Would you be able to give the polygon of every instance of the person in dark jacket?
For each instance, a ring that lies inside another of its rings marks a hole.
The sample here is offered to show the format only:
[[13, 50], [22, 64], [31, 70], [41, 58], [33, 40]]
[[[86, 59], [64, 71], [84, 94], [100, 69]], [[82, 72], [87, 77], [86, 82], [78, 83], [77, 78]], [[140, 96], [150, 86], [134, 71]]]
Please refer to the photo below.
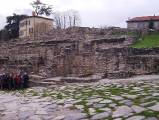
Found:
[[2, 80], [3, 78], [3, 89], [7, 89], [8, 87], [8, 78], [6, 73], [4, 73], [3, 76]]
[[11, 73], [10, 76], [10, 80], [11, 84], [10, 82], [11, 86], [11, 89], [15, 89], [16, 85], [15, 87], [16, 84], [14, 83], [16, 82], [14, 78], [15, 78], [13, 73]]
[[1, 76], [1, 89], [4, 89], [6, 84], [6, 80], [5, 82], [6, 77], [4, 76], [6, 76], [4, 72]]
[[11, 74], [8, 73], [7, 76], [7, 87], [10, 91], [12, 88], [12, 81]]
[[3, 89], [3, 75], [0, 75], [0, 89]]
[[28, 86], [29, 81], [29, 77], [27, 73], [25, 72], [22, 77], [23, 81], [23, 88], [27, 88]]

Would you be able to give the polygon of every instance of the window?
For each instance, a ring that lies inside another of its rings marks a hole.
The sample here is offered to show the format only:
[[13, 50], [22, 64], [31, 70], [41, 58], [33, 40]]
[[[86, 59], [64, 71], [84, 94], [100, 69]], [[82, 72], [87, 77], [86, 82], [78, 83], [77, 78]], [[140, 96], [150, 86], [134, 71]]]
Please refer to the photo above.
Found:
[[23, 22], [21, 24], [20, 22], [20, 27], [25, 27], [23, 26], [27, 23]]
[[33, 28], [29, 28], [29, 34], [33, 33]]
[[24, 32], [22, 31], [20, 31], [19, 34], [19, 36], [22, 36]]
[[30, 21], [31, 20], [27, 21], [28, 25], [30, 25]]

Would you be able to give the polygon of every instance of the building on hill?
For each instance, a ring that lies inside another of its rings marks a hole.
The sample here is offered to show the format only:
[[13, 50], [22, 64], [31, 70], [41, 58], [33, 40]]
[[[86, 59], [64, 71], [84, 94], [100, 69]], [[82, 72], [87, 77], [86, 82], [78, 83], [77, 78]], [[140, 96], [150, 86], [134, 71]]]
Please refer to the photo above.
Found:
[[131, 29], [146, 30], [150, 29], [159, 30], [159, 16], [154, 16], [156, 15], [152, 16], [149, 16], [137, 17], [130, 19], [126, 21], [127, 23], [127, 28]]
[[30, 37], [37, 36], [37, 35], [42, 33], [46, 33], [53, 28], [53, 19], [43, 17], [37, 16], [30, 16], [26, 18], [21, 21], [20, 20], [19, 29], [19, 38]]

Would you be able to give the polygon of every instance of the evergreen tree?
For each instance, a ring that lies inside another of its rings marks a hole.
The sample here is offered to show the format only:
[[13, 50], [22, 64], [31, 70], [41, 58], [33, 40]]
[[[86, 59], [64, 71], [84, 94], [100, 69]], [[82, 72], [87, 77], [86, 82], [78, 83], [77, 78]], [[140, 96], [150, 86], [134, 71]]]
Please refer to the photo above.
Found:
[[7, 19], [6, 23], [7, 23], [3, 29], [1, 30], [0, 31], [0, 39], [2, 40], [6, 40], [19, 37], [19, 25], [20, 21], [27, 17], [26, 15], [20, 15], [14, 14], [11, 16], [9, 16], [5, 19]]

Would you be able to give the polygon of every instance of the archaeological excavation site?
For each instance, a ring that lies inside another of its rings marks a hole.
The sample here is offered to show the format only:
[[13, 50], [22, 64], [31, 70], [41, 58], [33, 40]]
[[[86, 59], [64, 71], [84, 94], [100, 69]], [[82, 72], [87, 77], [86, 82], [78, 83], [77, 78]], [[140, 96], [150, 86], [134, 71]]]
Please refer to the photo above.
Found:
[[[39, 34], [38, 36], [15, 39], [7, 42], [1, 42], [0, 47], [0, 69], [1, 73], [5, 71], [11, 72], [9, 71], [23, 70], [28, 72], [29, 74], [38, 75], [45, 78], [58, 77], [63, 77], [62, 81], [64, 82], [64, 78], [68, 79], [69, 76], [71, 83], [71, 77], [81, 78], [94, 77], [95, 80], [103, 78], [115, 78], [113, 79], [122, 78], [126, 78], [131, 77], [137, 75], [144, 75], [159, 74], [159, 58], [158, 56], [159, 52], [159, 48], [136, 48], [130, 47], [137, 41], [139, 32], [136, 30], [132, 30], [117, 28], [102, 29], [100, 28], [78, 27], [73, 27], [66, 29], [55, 29], [51, 30], [47, 33]], [[91, 82], [92, 78], [91, 80], [86, 79]]]
[[[13, 73], [13, 75], [21, 71], [26, 72], [29, 76], [25, 77], [29, 84], [25, 83], [11, 84], [7, 87], [8, 83], [3, 85], [2, 80], [4, 83], [2, 76], [0, 79], [1, 83], [0, 100], [0, 120], [159, 120], [159, 72], [159, 47], [135, 47], [136, 44], [141, 42], [144, 40], [139, 40], [142, 31], [123, 28], [112, 27], [108, 28], [71, 27], [66, 29], [52, 29], [47, 32], [32, 36], [13, 39], [8, 41], [0, 41], [0, 73]], [[158, 34], [157, 33], [150, 33], [146, 33], [149, 35]], [[15, 80], [17, 81], [21, 79], [17, 76]]]

